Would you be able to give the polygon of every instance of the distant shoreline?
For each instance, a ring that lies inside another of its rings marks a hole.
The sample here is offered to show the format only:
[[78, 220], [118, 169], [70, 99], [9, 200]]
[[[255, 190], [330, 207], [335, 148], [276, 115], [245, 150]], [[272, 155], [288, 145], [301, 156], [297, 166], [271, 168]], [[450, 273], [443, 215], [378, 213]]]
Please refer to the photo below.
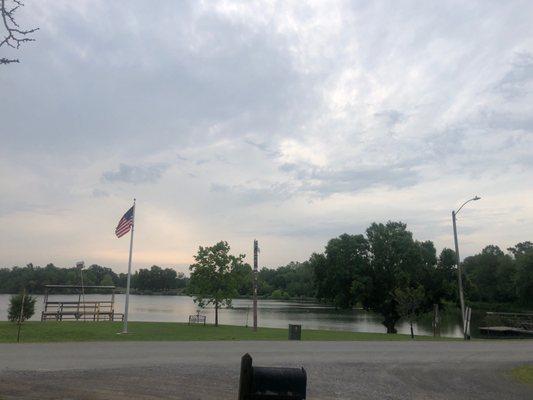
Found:
[[[179, 296], [194, 297], [194, 295], [186, 293], [182, 290], [158, 291], [141, 291], [133, 289], [130, 291], [130, 295], [150, 296]], [[286, 297], [258, 296], [258, 300], [271, 300], [290, 301], [294, 301], [314, 303], [320, 303], [319, 299], [308, 297]], [[115, 294], [125, 294], [125, 288], [118, 288], [118, 286], [115, 290]], [[233, 299], [243, 299], [252, 300], [252, 296], [237, 296]], [[4, 292], [0, 292], [0, 295], [15, 295], [19, 293]], [[32, 295], [43, 295], [46, 293], [38, 291], [40, 292], [29, 293]], [[75, 295], [75, 293], [64, 293], [60, 295]], [[59, 295], [59, 293], [54, 293], [54, 295]], [[95, 294], [93, 293], [85, 293], [88, 294]]]

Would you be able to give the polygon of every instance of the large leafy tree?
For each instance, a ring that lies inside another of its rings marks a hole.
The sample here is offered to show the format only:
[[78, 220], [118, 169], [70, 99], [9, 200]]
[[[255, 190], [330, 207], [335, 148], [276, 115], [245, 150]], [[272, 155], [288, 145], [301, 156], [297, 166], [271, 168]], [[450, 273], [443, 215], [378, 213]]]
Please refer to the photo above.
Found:
[[457, 272], [455, 251], [449, 248], [444, 248], [439, 255], [437, 262], [437, 275], [441, 282], [442, 292], [440, 298], [451, 301], [458, 302], [458, 295]]
[[[315, 291], [314, 268], [311, 261], [307, 261], [302, 263], [298, 262], [291, 262], [285, 266], [278, 267], [276, 270], [263, 268], [259, 273], [258, 279], [259, 281], [259, 294], [272, 296], [275, 290], [276, 292], [275, 296], [281, 297], [302, 298], [310, 298], [315, 297]], [[315, 255], [310, 257], [312, 261]]]
[[287, 266], [278, 268], [278, 271], [284, 275], [287, 281], [286, 290], [288, 294], [292, 297], [308, 298], [315, 297], [315, 293], [314, 270], [311, 264], [307, 261], [302, 263], [296, 262], [290, 262]]
[[519, 302], [525, 306], [533, 306], [533, 243], [528, 241], [526, 242], [519, 243], [513, 247], [508, 249], [514, 255], [516, 266], [516, 294]]
[[397, 333], [395, 326], [401, 315], [397, 294], [424, 290], [425, 295], [423, 300], [417, 299], [417, 311], [421, 312], [430, 308], [432, 303], [439, 301], [440, 281], [435, 279], [436, 259], [436, 252], [432, 242], [416, 242], [404, 223], [390, 221], [386, 224], [374, 223], [366, 230], [371, 257], [367, 268], [360, 269], [352, 284], [352, 290], [354, 298], [360, 301], [365, 309], [374, 311], [382, 315], [384, 324], [388, 333]]
[[232, 272], [236, 281], [237, 294], [240, 296], [252, 295], [253, 279], [253, 272], [251, 266], [247, 263], [243, 263], [235, 266]]
[[218, 326], [218, 312], [220, 307], [231, 305], [232, 298], [236, 296], [238, 283], [237, 275], [234, 271], [242, 269], [244, 255], [235, 256], [230, 254], [230, 247], [227, 242], [221, 241], [210, 247], [204, 247], [200, 246], [197, 255], [194, 257], [196, 262], [190, 265], [190, 282], [189, 291], [193, 294], [195, 302], [202, 308], [210, 304], [214, 305], [215, 311], [215, 326]]
[[524, 241], [526, 242], [522, 242], [518, 243], [513, 247], [508, 248], [507, 250], [516, 258], [520, 257], [520, 256], [528, 254], [533, 253], [533, 243], [529, 241]]
[[154, 264], [150, 269], [138, 269], [133, 276], [133, 287], [141, 291], [154, 292], [167, 291], [185, 287], [186, 279], [182, 273], [177, 273], [175, 269], [171, 268], [166, 268], [164, 269]]
[[484, 248], [481, 253], [464, 259], [463, 266], [464, 272], [467, 278], [468, 285], [467, 296], [470, 300], [488, 302], [512, 302], [516, 300], [515, 279], [516, 281], [516, 266], [511, 256], [507, 255], [497, 246], [493, 245], [489, 245]]
[[349, 308], [354, 306], [357, 300], [353, 295], [352, 291], [351, 284], [357, 276], [364, 276], [368, 270], [369, 256], [369, 246], [368, 242], [363, 235], [355, 235], [343, 234], [337, 238], [331, 239], [328, 243], [325, 250], [325, 255], [320, 255], [314, 254], [309, 261], [314, 268], [317, 292], [317, 296], [319, 299], [331, 302], [337, 307], [342, 308]]

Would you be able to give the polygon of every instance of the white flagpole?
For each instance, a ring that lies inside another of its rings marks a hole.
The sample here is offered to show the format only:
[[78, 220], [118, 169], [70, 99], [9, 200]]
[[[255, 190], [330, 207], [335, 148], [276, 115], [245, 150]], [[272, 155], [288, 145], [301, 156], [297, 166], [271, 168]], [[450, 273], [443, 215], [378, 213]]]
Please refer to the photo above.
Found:
[[124, 324], [122, 333], [127, 334], [128, 332], [128, 318], [129, 300], [131, 273], [132, 251], [135, 220], [135, 205], [136, 199], [134, 199], [133, 210], [133, 218], [131, 230], [130, 243], [130, 248], [128, 266], [127, 284], [126, 289], [125, 311], [124, 314]]

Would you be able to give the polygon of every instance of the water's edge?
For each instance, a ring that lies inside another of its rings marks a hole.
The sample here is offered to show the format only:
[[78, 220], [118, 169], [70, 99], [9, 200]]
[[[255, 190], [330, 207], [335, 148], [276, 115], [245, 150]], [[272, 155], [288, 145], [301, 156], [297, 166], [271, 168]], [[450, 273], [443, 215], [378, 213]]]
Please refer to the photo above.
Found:
[[[260, 327], [286, 328], [290, 324], [299, 324], [308, 329], [340, 330], [358, 332], [370, 332], [385, 333], [385, 327], [381, 324], [382, 316], [359, 309], [341, 311], [320, 303], [293, 301], [269, 300], [263, 299], [258, 301], [258, 319]], [[196, 314], [198, 308], [190, 296], [140, 295], [130, 295], [129, 321], [169, 322], [187, 322], [189, 315]], [[248, 326], [252, 325], [252, 301], [248, 299], [234, 299], [232, 308], [220, 310], [219, 318], [222, 324]], [[443, 315], [441, 327], [441, 336], [454, 337], [461, 337], [461, 326], [460, 315], [448, 314]], [[415, 334], [426, 335], [433, 335], [431, 318], [421, 318], [414, 324]], [[6, 320], [10, 295], [0, 293], [0, 320]], [[44, 299], [44, 295], [34, 295], [37, 299], [35, 315], [30, 319], [36, 321], [40, 320]], [[115, 298], [115, 310], [123, 313], [125, 295], [117, 294]], [[86, 301], [99, 300], [110, 300], [108, 295], [85, 295]], [[214, 310], [209, 308], [199, 311], [207, 317], [208, 323], [214, 321]], [[56, 295], [52, 300], [77, 300], [78, 295]], [[400, 322], [397, 327], [399, 333], [409, 333], [409, 324], [405, 322]]]

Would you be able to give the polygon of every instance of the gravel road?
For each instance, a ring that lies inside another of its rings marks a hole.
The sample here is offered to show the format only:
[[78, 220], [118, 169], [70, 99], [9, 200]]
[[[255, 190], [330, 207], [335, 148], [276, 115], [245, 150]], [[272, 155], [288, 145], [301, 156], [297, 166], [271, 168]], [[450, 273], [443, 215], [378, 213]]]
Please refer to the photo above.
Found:
[[254, 357], [254, 365], [267, 366], [303, 366], [308, 372], [308, 399], [506, 399], [533, 399], [533, 387], [514, 382], [507, 373], [512, 367], [523, 364], [533, 364], [533, 341], [527, 340], [509, 341], [455, 342], [176, 342], [76, 343], [40, 344], [0, 344], [0, 399], [236, 399], [239, 374], [240, 357], [247, 351]]

